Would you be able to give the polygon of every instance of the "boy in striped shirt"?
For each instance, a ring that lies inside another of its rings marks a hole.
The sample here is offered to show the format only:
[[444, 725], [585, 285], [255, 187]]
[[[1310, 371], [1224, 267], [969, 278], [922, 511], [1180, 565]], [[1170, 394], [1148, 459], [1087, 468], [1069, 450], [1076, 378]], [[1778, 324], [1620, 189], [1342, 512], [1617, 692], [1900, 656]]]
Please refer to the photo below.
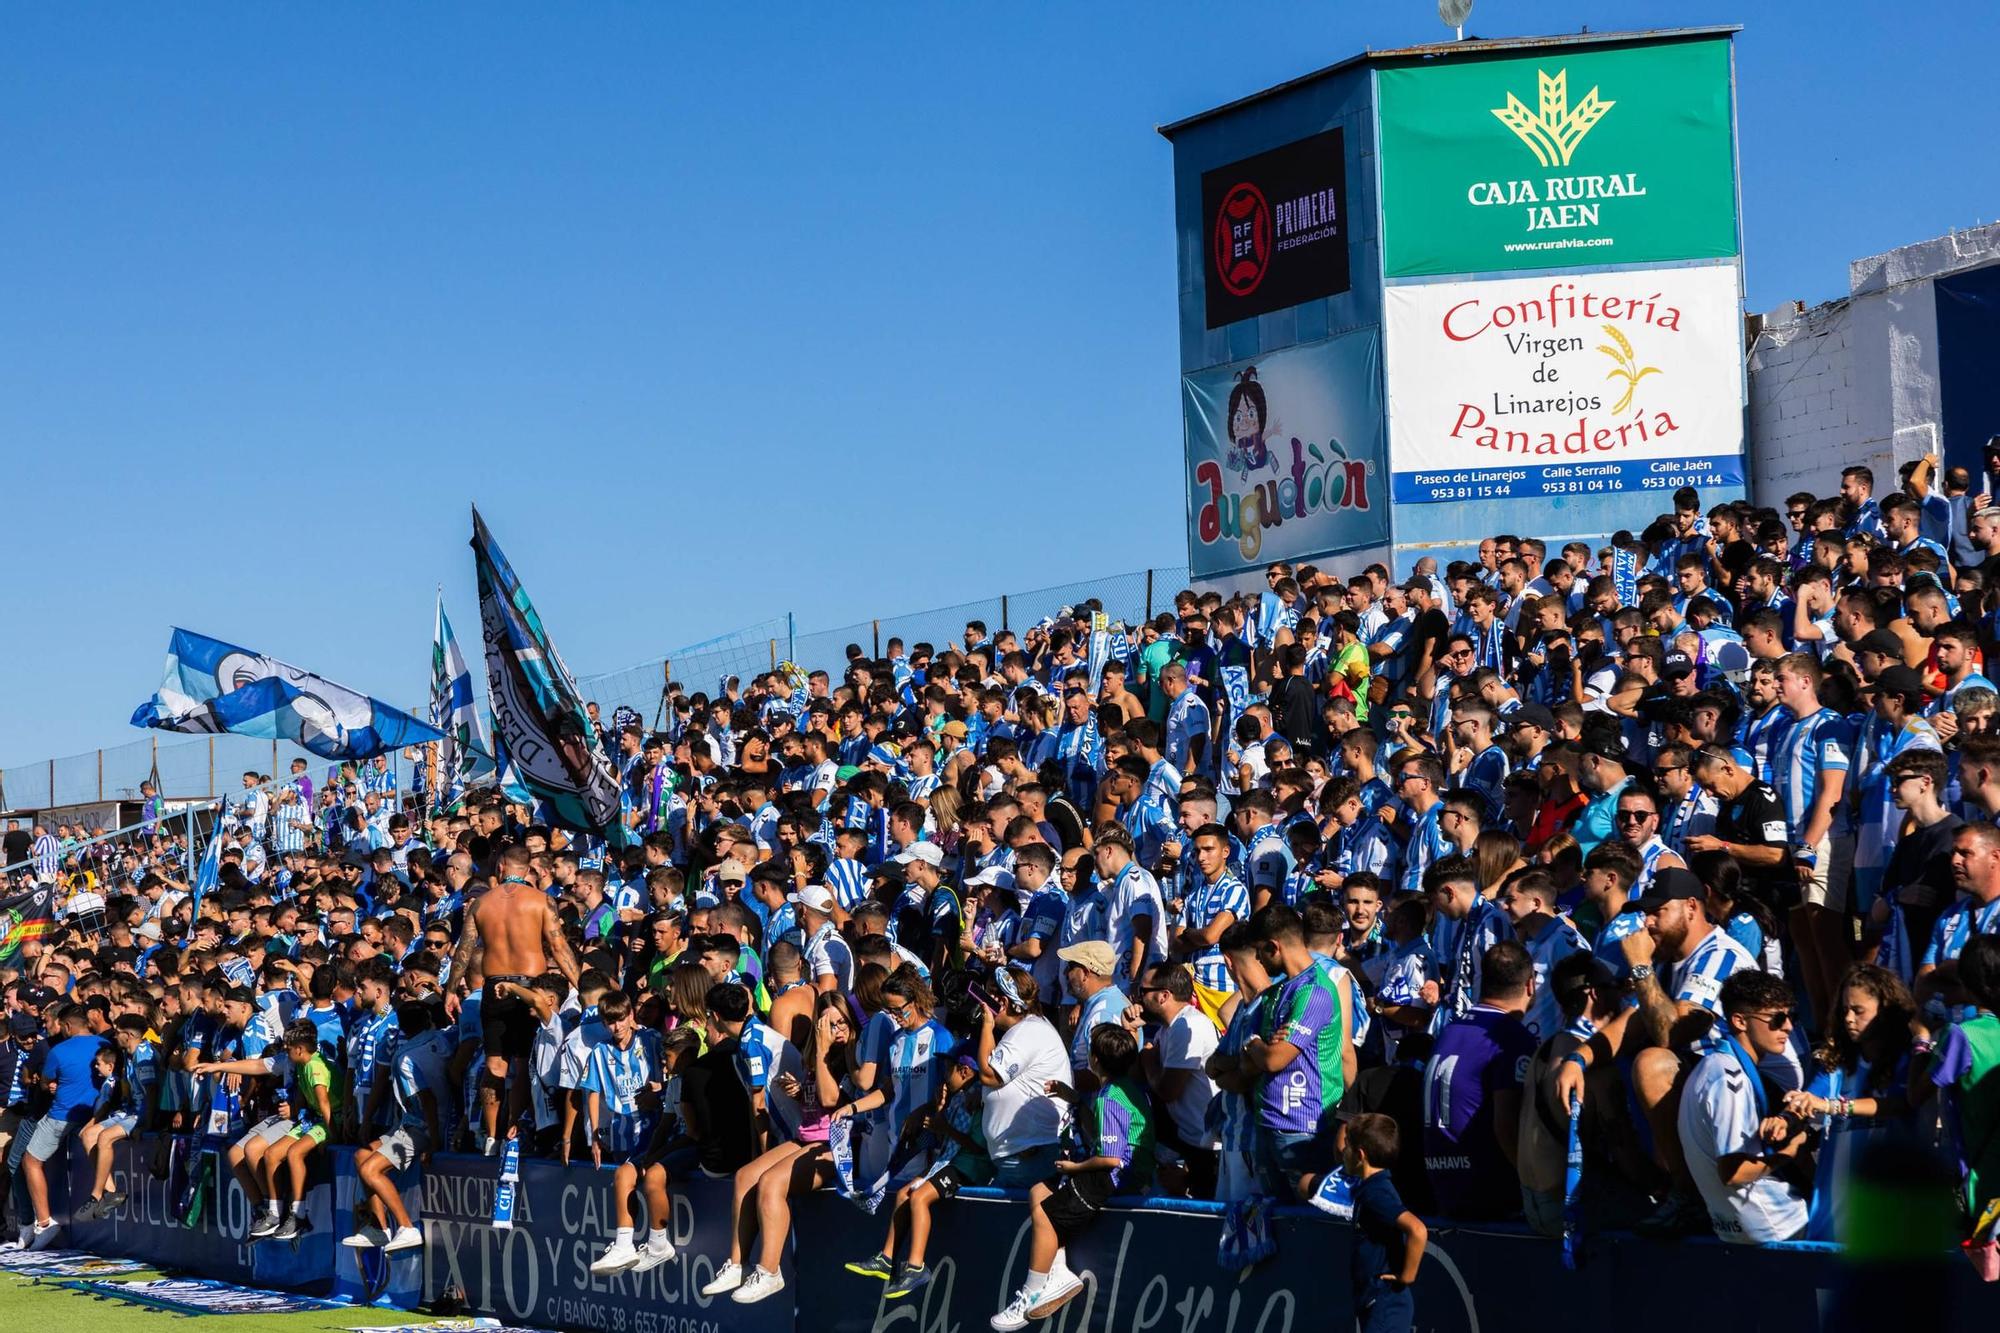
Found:
[[1189, 960], [1200, 986], [1225, 995], [1236, 988], [1219, 942], [1232, 926], [1250, 917], [1249, 895], [1243, 883], [1228, 869], [1229, 843], [1227, 830], [1221, 824], [1209, 824], [1197, 830], [1193, 838], [1193, 855], [1200, 878], [1197, 884], [1178, 905], [1178, 922], [1173, 939], [1173, 955]]
[[622, 992], [610, 991], [599, 1001], [597, 1017], [609, 1036], [591, 1047], [581, 1083], [593, 1165], [603, 1165], [607, 1158], [621, 1163], [640, 1152], [651, 1141], [663, 1082], [658, 1049], [659, 1033], [650, 1029], [640, 1034], [631, 998]]

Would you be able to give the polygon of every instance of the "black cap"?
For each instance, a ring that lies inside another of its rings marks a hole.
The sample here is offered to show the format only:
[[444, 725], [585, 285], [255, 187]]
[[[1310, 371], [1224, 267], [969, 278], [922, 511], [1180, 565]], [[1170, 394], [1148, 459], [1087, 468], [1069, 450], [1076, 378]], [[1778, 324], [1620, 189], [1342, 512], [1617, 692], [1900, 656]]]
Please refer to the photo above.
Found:
[[907, 875], [904, 866], [892, 860], [885, 860], [868, 872], [870, 878], [884, 880], [898, 885], [907, 881]]
[[1896, 661], [1901, 661], [1903, 657], [1903, 648], [1901, 643], [1892, 632], [1881, 629], [1876, 629], [1861, 637], [1854, 645], [1855, 652], [1873, 652]]
[[40, 1022], [33, 1014], [17, 1012], [8, 1018], [9, 1029], [14, 1036], [24, 1038], [33, 1037], [40, 1032]]
[[1667, 867], [1659, 870], [1637, 906], [1642, 913], [1653, 913], [1669, 902], [1681, 899], [1706, 899], [1706, 890], [1700, 879], [1690, 870], [1679, 867]]
[[1664, 679], [1674, 679], [1692, 675], [1697, 667], [1694, 660], [1685, 653], [1676, 651], [1665, 654], [1662, 660], [1661, 673]]
[[1927, 694], [1922, 680], [1915, 670], [1899, 662], [1886, 668], [1878, 675], [1873, 683], [1878, 692], [1891, 694], [1907, 699], [1921, 699]]
[[1525, 726], [1534, 726], [1548, 732], [1554, 732], [1556, 728], [1556, 721], [1551, 711], [1543, 705], [1535, 703], [1529, 703], [1522, 706], [1506, 719], [1509, 729]]
[[36, 984], [20, 987], [16, 992], [21, 1003], [29, 1008], [39, 1010], [44, 1008], [58, 998], [54, 989]]

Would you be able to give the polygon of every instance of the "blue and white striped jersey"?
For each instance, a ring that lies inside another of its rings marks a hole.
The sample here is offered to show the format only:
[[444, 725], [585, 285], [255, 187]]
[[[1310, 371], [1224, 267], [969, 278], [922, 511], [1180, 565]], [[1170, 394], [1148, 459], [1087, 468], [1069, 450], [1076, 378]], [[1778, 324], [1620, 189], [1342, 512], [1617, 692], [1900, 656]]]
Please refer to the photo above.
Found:
[[592, 1047], [580, 1087], [587, 1093], [597, 1093], [599, 1100], [598, 1128], [606, 1150], [619, 1153], [632, 1153], [644, 1147], [652, 1134], [654, 1119], [652, 1113], [641, 1110], [638, 1099], [650, 1083], [661, 1081], [658, 1032], [642, 1029], [622, 1048], [609, 1039]]
[[[1779, 743], [1774, 758], [1775, 780], [1774, 785], [1785, 808], [1789, 828], [1794, 839], [1801, 839], [1821, 789], [1823, 773], [1848, 772], [1853, 742], [1852, 729], [1845, 718], [1824, 707], [1811, 714], [1794, 722]], [[1828, 831], [1836, 836], [1848, 832], [1846, 800], [1835, 802]]]
[[1723, 1023], [1719, 995], [1723, 982], [1738, 969], [1757, 970], [1759, 964], [1742, 945], [1720, 928], [1711, 928], [1709, 934], [1684, 958], [1674, 965], [1669, 984], [1669, 997], [1677, 1002], [1692, 1003], [1714, 1017], [1709, 1032], [1695, 1042], [1693, 1049], [1702, 1056], [1723, 1048]]
[[[1218, 880], [1193, 887], [1183, 901], [1180, 923], [1182, 929], [1204, 929], [1224, 912], [1233, 913], [1237, 922], [1246, 921], [1250, 915], [1249, 894], [1242, 881], [1225, 870]], [[1228, 992], [1235, 990], [1235, 983], [1228, 971], [1219, 945], [1211, 945], [1190, 957], [1198, 982], [1214, 990]]]

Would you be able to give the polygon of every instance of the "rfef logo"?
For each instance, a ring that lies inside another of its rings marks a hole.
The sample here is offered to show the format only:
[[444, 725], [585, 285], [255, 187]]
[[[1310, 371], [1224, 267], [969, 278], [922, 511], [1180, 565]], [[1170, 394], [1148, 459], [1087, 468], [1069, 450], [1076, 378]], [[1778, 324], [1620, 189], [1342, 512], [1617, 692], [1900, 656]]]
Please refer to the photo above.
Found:
[[1228, 191], [1215, 217], [1213, 243], [1215, 272], [1225, 290], [1233, 296], [1247, 297], [1262, 281], [1270, 260], [1271, 216], [1269, 207], [1261, 191], [1253, 183], [1241, 182]]

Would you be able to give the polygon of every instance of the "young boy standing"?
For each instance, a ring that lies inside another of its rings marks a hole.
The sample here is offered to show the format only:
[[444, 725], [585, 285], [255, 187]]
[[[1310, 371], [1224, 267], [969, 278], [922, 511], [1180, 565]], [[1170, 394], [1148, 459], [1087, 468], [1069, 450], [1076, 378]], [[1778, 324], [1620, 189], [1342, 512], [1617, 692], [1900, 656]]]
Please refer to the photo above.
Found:
[[1351, 1280], [1360, 1333], [1408, 1333], [1413, 1324], [1414, 1304], [1410, 1289], [1417, 1277], [1427, 1238], [1426, 1224], [1404, 1206], [1390, 1173], [1400, 1151], [1397, 1124], [1390, 1116], [1369, 1113], [1357, 1116], [1345, 1126], [1343, 1161], [1351, 1186], [1355, 1232], [1351, 1262]]

